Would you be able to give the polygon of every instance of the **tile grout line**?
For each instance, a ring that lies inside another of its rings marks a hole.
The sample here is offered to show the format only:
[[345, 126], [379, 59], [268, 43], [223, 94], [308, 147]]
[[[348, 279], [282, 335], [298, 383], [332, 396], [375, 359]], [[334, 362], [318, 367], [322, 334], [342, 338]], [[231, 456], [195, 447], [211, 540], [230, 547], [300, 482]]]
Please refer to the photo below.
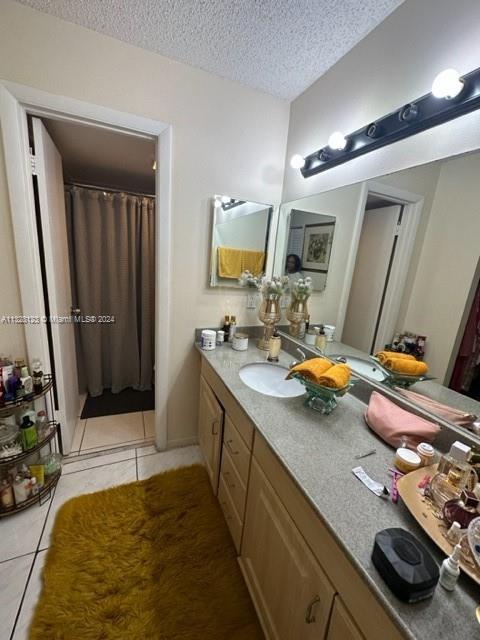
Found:
[[15, 556], [9, 558], [3, 559], [5, 560], [0, 560], [0, 565], [10, 561], [20, 559], [29, 555], [35, 554], [35, 550]]
[[[85, 469], [81, 469], [62, 474], [65, 477], [71, 475], [88, 471], [95, 469], [98, 469], [105, 466], [111, 466], [117, 464], [123, 463], [124, 462], [128, 462], [134, 459], [134, 455], [129, 458], [125, 458], [125, 459], [107, 463], [100, 464], [90, 467], [86, 467]], [[69, 463], [72, 464], [74, 463]]]

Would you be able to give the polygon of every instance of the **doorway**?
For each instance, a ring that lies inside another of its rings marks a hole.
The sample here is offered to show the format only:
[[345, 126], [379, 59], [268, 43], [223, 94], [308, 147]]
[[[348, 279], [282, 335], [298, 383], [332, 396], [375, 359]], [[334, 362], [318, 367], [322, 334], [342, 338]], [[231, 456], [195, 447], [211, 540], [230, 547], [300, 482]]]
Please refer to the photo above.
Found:
[[[156, 245], [155, 264], [155, 361], [163, 364], [155, 369], [155, 443], [158, 450], [167, 449], [167, 405], [169, 382], [168, 378], [170, 319], [168, 314], [170, 293], [171, 213], [172, 155], [172, 127], [161, 122], [38, 90], [6, 81], [0, 81], [0, 112], [5, 153], [9, 160], [6, 169], [11, 208], [15, 213], [14, 235], [23, 313], [41, 321], [24, 326], [28, 358], [40, 358], [46, 371], [50, 369], [50, 352], [46, 324], [42, 321], [46, 313], [42, 282], [35, 212], [35, 196], [32, 185], [27, 114], [99, 127], [127, 135], [138, 135], [155, 139], [157, 168], [155, 175], [157, 199], [155, 217], [155, 241]], [[55, 417], [62, 426], [63, 453], [70, 453], [75, 429], [65, 417], [70, 410], [64, 402], [65, 398], [60, 393], [55, 408]], [[62, 359], [56, 371], [57, 390], [62, 387]], [[158, 327], [161, 322], [162, 340], [158, 340]], [[70, 315], [70, 309], [66, 309], [64, 315]]]
[[[81, 405], [75, 416], [65, 415], [66, 422], [77, 417], [71, 451], [87, 455], [92, 449], [111, 448], [152, 440], [154, 436], [154, 370], [155, 194], [155, 141], [82, 124], [29, 116], [30, 147], [34, 152], [37, 173], [32, 177], [36, 191], [37, 225], [43, 270], [45, 305], [49, 310], [49, 338], [52, 342], [50, 358], [55, 370], [60, 357], [66, 406]], [[65, 321], [59, 314], [71, 305], [70, 325], [52, 326]], [[75, 403], [75, 386], [79, 397]]]

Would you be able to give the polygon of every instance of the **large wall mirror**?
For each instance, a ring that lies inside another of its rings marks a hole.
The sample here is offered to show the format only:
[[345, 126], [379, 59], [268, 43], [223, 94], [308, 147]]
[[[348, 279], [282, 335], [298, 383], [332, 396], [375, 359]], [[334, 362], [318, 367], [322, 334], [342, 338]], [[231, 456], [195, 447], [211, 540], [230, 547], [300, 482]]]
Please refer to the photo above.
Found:
[[441, 160], [282, 205], [279, 229], [276, 251], [275, 273], [283, 272], [286, 252], [292, 247], [291, 232], [294, 211], [316, 211], [320, 215], [331, 215], [335, 221], [326, 288], [312, 295], [309, 304], [311, 324], [335, 325], [335, 341], [328, 344], [328, 354], [345, 353], [369, 362], [371, 355], [394, 342], [397, 348], [413, 351], [426, 361], [434, 380], [415, 383], [411, 390], [468, 413], [480, 415], [480, 151]]
[[272, 205], [264, 204], [242, 200], [223, 195], [216, 195], [212, 200], [212, 241], [210, 271], [210, 287], [239, 287], [238, 279], [243, 271], [248, 270], [255, 276], [265, 275], [267, 265], [269, 241], [273, 210]]

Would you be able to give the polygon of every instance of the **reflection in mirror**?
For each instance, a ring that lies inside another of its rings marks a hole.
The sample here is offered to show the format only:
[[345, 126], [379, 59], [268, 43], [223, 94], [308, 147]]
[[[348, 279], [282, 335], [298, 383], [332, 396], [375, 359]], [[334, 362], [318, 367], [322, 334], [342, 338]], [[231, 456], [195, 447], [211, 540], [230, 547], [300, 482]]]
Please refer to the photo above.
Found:
[[335, 217], [315, 211], [295, 208], [291, 202], [281, 206], [278, 233], [282, 235], [282, 241], [279, 243], [279, 235], [277, 235], [274, 270], [275, 275], [287, 275], [291, 283], [301, 278], [308, 277], [312, 279], [313, 291], [321, 291], [325, 290], [335, 227]]
[[[326, 354], [350, 356], [355, 369], [354, 358], [362, 360], [364, 376], [375, 353], [385, 349], [411, 354], [428, 365], [428, 375], [436, 379], [409, 383], [414, 380], [405, 376], [403, 382], [397, 369], [392, 376], [390, 363], [386, 382], [398, 380], [411, 401], [427, 406], [427, 410], [459, 426], [476, 431], [473, 416], [480, 415], [480, 156], [478, 152], [438, 161], [282, 205], [281, 211], [312, 210], [312, 201], [317, 203], [317, 211], [335, 216], [335, 238], [330, 259], [327, 290], [313, 294], [309, 304], [310, 326], [325, 324], [336, 326], [334, 341], [327, 343]], [[280, 268], [279, 252], [285, 254], [286, 241], [279, 228], [274, 272]], [[377, 381], [382, 377], [376, 368], [374, 375]], [[445, 410], [435, 402], [447, 405]], [[448, 406], [459, 410], [449, 412]]]
[[236, 199], [226, 196], [215, 195], [212, 203], [213, 215], [210, 280], [210, 286], [215, 287], [222, 286], [239, 287], [238, 279], [243, 271], [247, 270], [257, 277], [264, 274], [266, 269], [269, 235], [273, 206], [262, 204]]

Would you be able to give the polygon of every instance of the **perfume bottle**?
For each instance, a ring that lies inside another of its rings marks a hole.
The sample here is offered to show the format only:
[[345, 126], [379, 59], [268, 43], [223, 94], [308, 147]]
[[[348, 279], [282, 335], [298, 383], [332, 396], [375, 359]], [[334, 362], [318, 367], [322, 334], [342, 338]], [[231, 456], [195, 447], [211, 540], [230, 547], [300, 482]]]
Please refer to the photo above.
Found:
[[447, 501], [459, 499], [472, 471], [472, 467], [467, 461], [470, 454], [471, 448], [458, 441], [452, 444], [449, 454], [443, 455], [439, 463], [437, 473], [433, 478], [430, 485], [430, 492], [435, 503], [442, 509]]

